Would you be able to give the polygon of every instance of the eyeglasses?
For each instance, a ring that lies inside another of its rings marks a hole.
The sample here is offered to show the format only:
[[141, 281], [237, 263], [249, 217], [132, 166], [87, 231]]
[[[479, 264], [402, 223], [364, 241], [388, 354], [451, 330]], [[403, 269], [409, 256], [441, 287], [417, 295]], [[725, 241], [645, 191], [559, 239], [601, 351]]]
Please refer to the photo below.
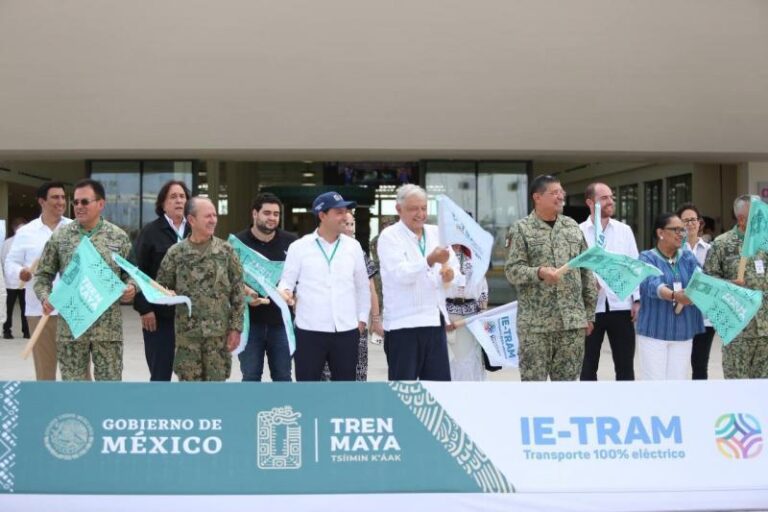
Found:
[[96, 203], [97, 199], [90, 199], [84, 198], [86, 199], [73, 199], [72, 203], [73, 203], [74, 206], [78, 206], [82, 205], [83, 206], [87, 206], [92, 203]]
[[681, 219], [684, 224], [696, 224], [700, 222], [702, 220], [699, 218], [688, 218], [686, 219]]
[[566, 197], [567, 193], [564, 189], [559, 189], [557, 190], [553, 190], [545, 192], [541, 195], [547, 195], [555, 197], [560, 196]]
[[682, 227], [665, 227], [664, 230], [673, 232], [678, 235], [681, 235], [686, 233], [687, 232], [686, 228]]

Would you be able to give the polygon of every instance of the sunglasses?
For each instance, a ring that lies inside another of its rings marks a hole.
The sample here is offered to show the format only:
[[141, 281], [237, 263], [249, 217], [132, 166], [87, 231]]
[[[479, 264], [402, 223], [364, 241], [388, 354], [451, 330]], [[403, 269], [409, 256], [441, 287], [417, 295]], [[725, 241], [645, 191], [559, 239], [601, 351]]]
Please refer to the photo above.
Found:
[[87, 206], [92, 203], [96, 203], [97, 199], [89, 199], [85, 198], [87, 199], [74, 199], [72, 202], [74, 206], [78, 206], [82, 205], [83, 206]]

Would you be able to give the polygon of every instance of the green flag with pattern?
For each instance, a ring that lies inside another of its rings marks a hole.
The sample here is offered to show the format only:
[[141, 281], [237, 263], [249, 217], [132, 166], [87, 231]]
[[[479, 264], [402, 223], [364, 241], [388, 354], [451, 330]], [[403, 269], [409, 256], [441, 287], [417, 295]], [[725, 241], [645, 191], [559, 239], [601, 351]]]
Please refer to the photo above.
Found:
[[575, 268], [579, 267], [588, 269], [599, 275], [610, 289], [622, 300], [626, 299], [639, 285], [646, 277], [663, 274], [660, 270], [653, 266], [634, 258], [624, 255], [611, 253], [596, 245], [566, 263], [569, 268]]
[[[249, 268], [253, 273], [261, 275], [266, 281], [274, 286], [278, 283], [282, 273], [284, 262], [280, 261], [271, 261], [256, 251], [249, 247], [234, 235], [230, 234], [228, 242], [235, 250], [244, 269]], [[269, 293], [250, 275], [244, 272], [244, 277], [247, 285], [253, 289], [262, 297], [267, 297]]]
[[725, 345], [731, 342], [748, 324], [762, 305], [762, 292], [742, 287], [725, 280], [707, 275], [700, 271], [696, 271], [685, 289], [686, 295], [702, 312], [709, 319]]
[[758, 198], [752, 198], [741, 252], [741, 256], [747, 258], [755, 256], [758, 251], [768, 251], [768, 204]]
[[61, 277], [48, 298], [49, 302], [58, 310], [59, 316], [66, 321], [75, 339], [79, 337], [91, 327], [98, 319], [122, 294], [126, 286], [104, 260], [87, 237], [83, 237]]
[[188, 296], [178, 295], [173, 295], [163, 288], [137, 267], [118, 254], [113, 252], [112, 255], [114, 261], [127, 273], [131, 276], [138, 285], [145, 299], [151, 303], [161, 305], [167, 305], [186, 304], [188, 311], [188, 316], [191, 316], [191, 301]]

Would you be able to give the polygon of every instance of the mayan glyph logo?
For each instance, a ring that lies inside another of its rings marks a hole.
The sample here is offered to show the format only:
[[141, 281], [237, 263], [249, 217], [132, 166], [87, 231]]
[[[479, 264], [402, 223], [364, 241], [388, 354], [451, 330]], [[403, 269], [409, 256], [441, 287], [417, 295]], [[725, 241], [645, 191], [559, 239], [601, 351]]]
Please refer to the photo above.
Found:
[[257, 464], [260, 469], [299, 469], [302, 465], [302, 442], [301, 437], [302, 429], [298, 422], [301, 413], [293, 411], [291, 406], [275, 407], [268, 411], [260, 411], [257, 416]]
[[50, 422], [45, 430], [44, 437], [45, 446], [54, 457], [65, 460], [74, 460], [86, 454], [92, 446], [94, 438], [93, 429], [88, 420], [81, 416], [74, 414], [64, 414], [57, 417]]
[[763, 446], [763, 437], [760, 423], [753, 415], [743, 413], [722, 414], [715, 422], [716, 441], [718, 450], [726, 457], [730, 459], [748, 459], [757, 457], [761, 453]]

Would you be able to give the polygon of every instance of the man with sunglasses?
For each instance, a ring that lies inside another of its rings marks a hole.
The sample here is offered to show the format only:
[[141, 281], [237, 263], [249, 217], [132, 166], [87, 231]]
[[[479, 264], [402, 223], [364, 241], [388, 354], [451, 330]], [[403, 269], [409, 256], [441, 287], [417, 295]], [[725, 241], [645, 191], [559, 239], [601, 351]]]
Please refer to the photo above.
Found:
[[518, 289], [518, 313], [517, 330], [520, 343], [520, 374], [523, 381], [572, 381], [578, 379], [584, 355], [584, 336], [592, 332], [595, 313], [597, 293], [593, 273], [585, 269], [571, 269], [561, 276], [555, 271], [588, 247], [578, 224], [569, 217], [562, 215], [565, 193], [558, 179], [552, 176], [538, 176], [532, 183], [530, 191], [534, 206], [533, 213], [513, 225], [509, 232], [510, 249], [505, 268], [507, 280]]
[[[126, 285], [120, 300], [131, 301], [136, 294], [136, 284], [117, 266], [112, 257], [112, 252], [127, 257], [131, 247], [129, 237], [122, 229], [103, 219], [102, 215], [105, 205], [105, 193], [103, 185], [96, 180], [84, 179], [75, 184], [73, 202], [76, 221], [61, 227], [54, 232], [43, 250], [35, 275], [34, 290], [42, 304], [42, 312], [48, 316], [55, 310], [48, 300], [57, 274], [65, 270], [83, 238], [88, 237], [102, 258]], [[115, 301], [80, 338], [74, 338], [66, 322], [57, 322], [57, 357], [63, 380], [82, 380], [86, 378], [89, 364], [93, 360], [95, 380], [121, 380], [123, 365], [123, 334], [120, 301]]]

